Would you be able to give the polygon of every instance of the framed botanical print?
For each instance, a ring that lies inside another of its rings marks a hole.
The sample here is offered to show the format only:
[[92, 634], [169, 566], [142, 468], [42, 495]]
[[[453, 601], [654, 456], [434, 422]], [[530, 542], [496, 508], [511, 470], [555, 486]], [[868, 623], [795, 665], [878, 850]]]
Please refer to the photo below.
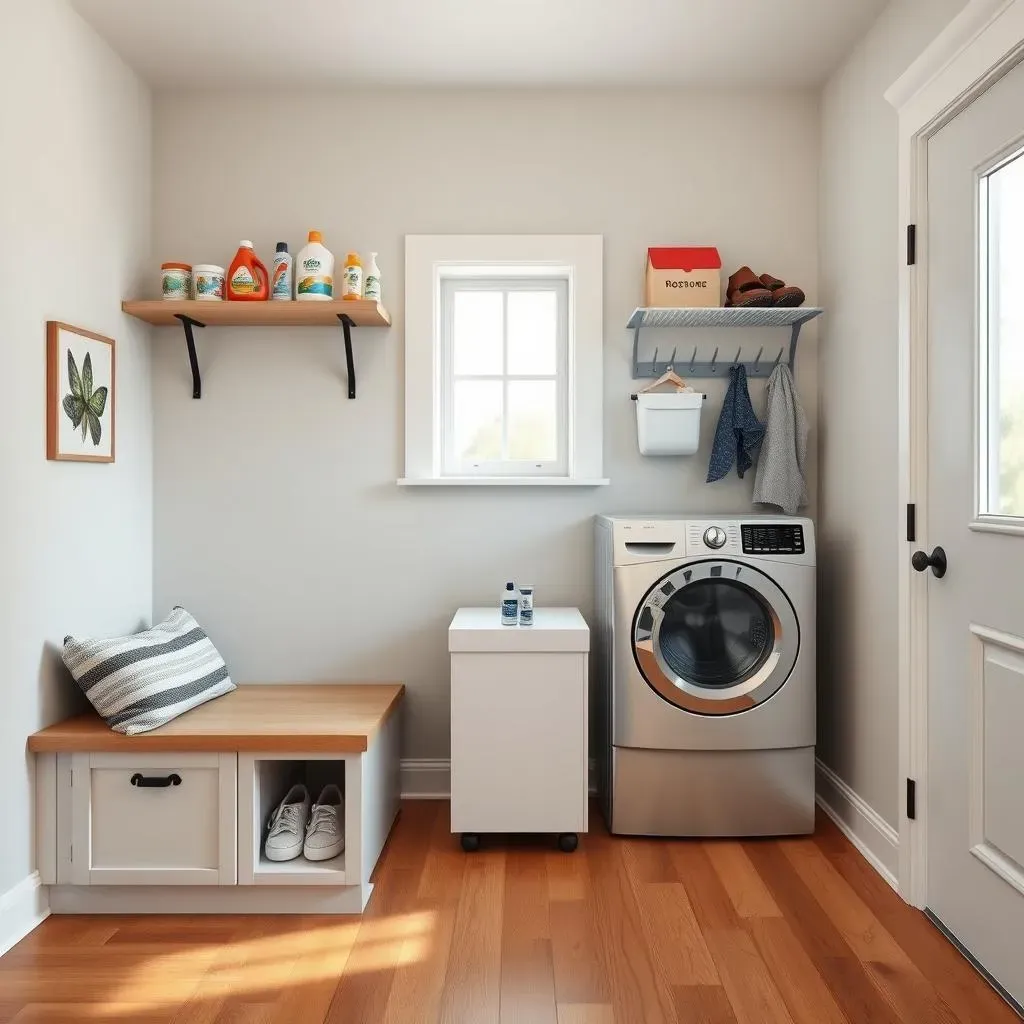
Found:
[[53, 460], [97, 462], [114, 462], [115, 456], [115, 340], [61, 322], [47, 321], [47, 458]]

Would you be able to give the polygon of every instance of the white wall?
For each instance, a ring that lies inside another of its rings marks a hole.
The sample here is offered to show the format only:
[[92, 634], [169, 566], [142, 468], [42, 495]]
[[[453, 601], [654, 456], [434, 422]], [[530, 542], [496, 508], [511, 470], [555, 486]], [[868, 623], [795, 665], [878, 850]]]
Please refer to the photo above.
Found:
[[825, 87], [821, 109], [821, 298], [829, 314], [823, 319], [820, 372], [819, 562], [820, 566], [819, 757], [890, 823], [898, 823], [897, 565], [908, 553], [897, 534], [897, 288], [898, 284], [897, 165], [897, 119], [882, 94], [959, 11], [964, 0], [895, 0]]
[[[3, 363], [4, 427], [0, 449], [0, 560], [4, 585], [0, 589], [0, 808], [0, 898], [34, 871], [31, 765], [25, 747], [27, 735], [78, 707], [79, 698], [59, 659], [65, 632], [114, 633], [149, 623], [152, 593], [152, 424], [150, 358], [146, 331], [120, 314], [120, 299], [132, 291], [150, 250], [151, 114], [148, 93], [136, 78], [62, 0], [35, 0], [31, 3], [5, 3], [0, 53], [8, 94], [0, 109], [0, 298]], [[64, 464], [45, 460], [45, 321], [57, 319], [114, 337], [117, 344], [117, 462], [111, 465]]]
[[[816, 298], [818, 121], [814, 96], [769, 94], [472, 92], [207, 95], [166, 95], [155, 102], [153, 267], [162, 259], [228, 263], [240, 238], [252, 238], [267, 259], [277, 239], [300, 245], [308, 228], [321, 228], [333, 252], [377, 250], [394, 327], [390, 332], [355, 331], [358, 399], [346, 400], [340, 330], [200, 331], [203, 399], [193, 402], [181, 331], [163, 330], [154, 344], [155, 458], [155, 614], [182, 602], [206, 625], [239, 680], [398, 679], [410, 687], [405, 756], [442, 757], [448, 754], [447, 623], [459, 604], [494, 604], [505, 579], [535, 582], [539, 603], [592, 607], [592, 519], [596, 512], [691, 512], [748, 510], [752, 477], [706, 486], [708, 449], [725, 385], [711, 382], [702, 453], [690, 459], [644, 460], [637, 452], [629, 367], [631, 336], [622, 326], [640, 297], [644, 252], [649, 244], [715, 242], [730, 271], [744, 262], [802, 285]], [[605, 470], [613, 485], [597, 490], [398, 489], [394, 481], [403, 474], [403, 236], [408, 233], [493, 233], [601, 233], [605, 241]], [[816, 383], [814, 329], [808, 329], [797, 367], [802, 393], [813, 419]], [[789, 335], [771, 331], [758, 341], [786, 343]]]

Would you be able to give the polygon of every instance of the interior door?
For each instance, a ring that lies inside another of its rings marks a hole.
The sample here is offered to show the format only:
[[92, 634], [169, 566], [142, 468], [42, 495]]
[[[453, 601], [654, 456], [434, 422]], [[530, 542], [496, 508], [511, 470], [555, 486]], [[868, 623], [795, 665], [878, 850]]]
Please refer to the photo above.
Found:
[[1024, 225], [1024, 65], [1018, 65], [932, 137], [928, 147], [928, 527], [927, 546], [914, 554], [914, 568], [925, 574], [928, 612], [928, 907], [1017, 1002], [1024, 1002]]

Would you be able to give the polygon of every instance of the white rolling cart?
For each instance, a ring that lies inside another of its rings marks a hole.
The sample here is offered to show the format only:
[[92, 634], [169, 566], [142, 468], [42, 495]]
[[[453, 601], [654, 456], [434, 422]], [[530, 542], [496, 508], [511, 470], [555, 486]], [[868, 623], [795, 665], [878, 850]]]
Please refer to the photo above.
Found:
[[588, 828], [588, 676], [589, 628], [576, 608], [536, 608], [533, 626], [502, 626], [498, 608], [461, 608], [448, 629], [451, 666], [451, 829], [461, 835], [464, 850], [477, 850], [481, 833], [555, 833], [564, 852], [576, 850], [579, 834]]

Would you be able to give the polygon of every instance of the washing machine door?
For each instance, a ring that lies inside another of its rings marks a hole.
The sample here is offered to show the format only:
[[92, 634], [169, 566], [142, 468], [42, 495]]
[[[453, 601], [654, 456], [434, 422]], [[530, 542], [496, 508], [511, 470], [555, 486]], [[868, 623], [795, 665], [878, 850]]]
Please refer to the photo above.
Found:
[[746, 712], [769, 698], [782, 687], [791, 674], [799, 651], [799, 627], [796, 614], [786, 595], [769, 576], [749, 565], [723, 559], [689, 563], [660, 578], [644, 597], [637, 610], [633, 627], [633, 648], [635, 660], [645, 680], [661, 698], [687, 711], [708, 715], [726, 715]]

